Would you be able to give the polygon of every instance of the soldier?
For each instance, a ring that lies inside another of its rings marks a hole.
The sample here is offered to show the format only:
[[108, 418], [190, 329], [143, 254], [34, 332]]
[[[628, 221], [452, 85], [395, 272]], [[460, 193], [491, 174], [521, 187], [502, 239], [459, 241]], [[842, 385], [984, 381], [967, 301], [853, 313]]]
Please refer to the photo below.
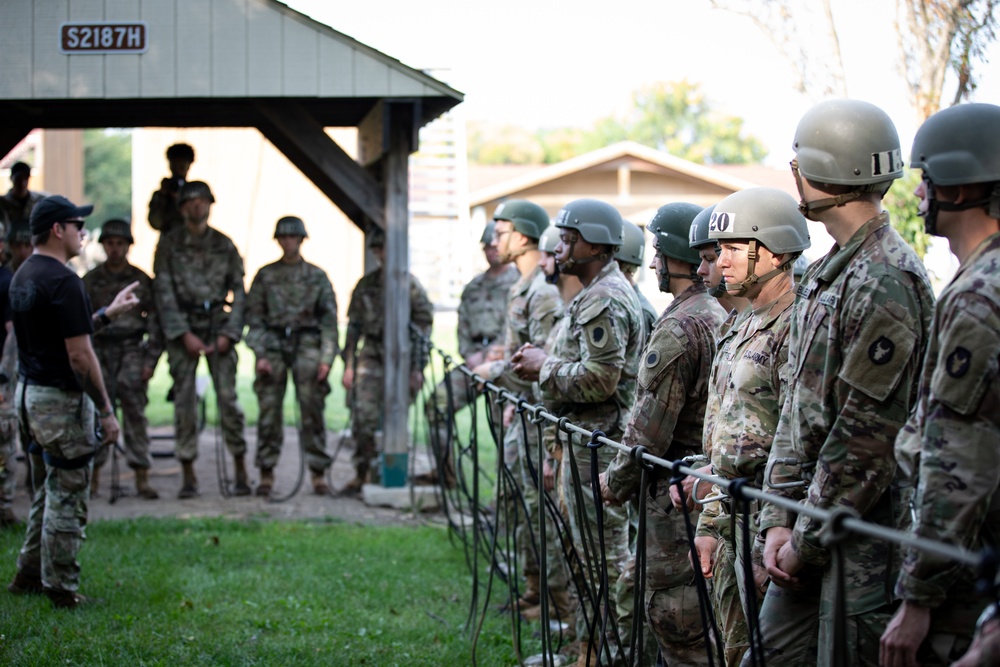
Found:
[[33, 248], [31, 241], [31, 236], [30, 227], [27, 220], [12, 221], [7, 230], [6, 238], [7, 242], [7, 248], [10, 254], [9, 268], [12, 272], [16, 272], [20, 265], [32, 254]]
[[[616, 209], [603, 201], [581, 199], [568, 203], [559, 213], [554, 225], [561, 229], [556, 255], [560, 270], [579, 277], [584, 288], [571, 303], [549, 353], [530, 342], [512, 356], [513, 371], [524, 381], [538, 381], [546, 404], [551, 411], [584, 428], [603, 431], [610, 439], [618, 437], [628, 422], [644, 336], [640, 308], [635, 292], [613, 260], [615, 251], [623, 243], [622, 218]], [[574, 545], [584, 562], [586, 587], [595, 594], [604, 576], [608, 582], [616, 582], [626, 561], [626, 522], [623, 510], [609, 507], [602, 518], [606, 545], [612, 546], [606, 558], [607, 570], [600, 572], [602, 556], [584, 544], [584, 535], [597, 535], [597, 510], [589, 493], [591, 488], [589, 454], [578, 436], [560, 432], [565, 471], [561, 475]], [[581, 647], [580, 664], [584, 664], [604, 650], [605, 641], [615, 634], [613, 619], [607, 628], [608, 635], [601, 637], [595, 623], [593, 635], [588, 634], [583, 604], [577, 618], [577, 637], [590, 637]], [[597, 449], [601, 469], [613, 459], [613, 449]]]
[[[19, 523], [12, 506], [16, 490], [16, 418], [13, 397], [16, 382], [16, 347], [6, 348], [7, 338], [13, 339], [9, 297], [9, 288], [13, 273], [7, 266], [0, 266], [0, 349], [3, 355], [0, 359], [0, 529], [17, 527]], [[0, 238], [4, 238], [6, 231], [0, 222]], [[0, 253], [4, 250], [4, 243], [0, 240]]]
[[557, 286], [561, 302], [565, 305], [570, 303], [583, 288], [578, 276], [561, 273], [555, 259], [555, 249], [559, 242], [559, 229], [554, 226], [549, 226], [542, 234], [538, 242], [539, 254], [539, 265], [544, 273], [546, 282]]
[[[836, 243], [826, 256], [811, 266], [797, 287], [789, 339], [788, 388], [769, 458], [776, 465], [768, 484], [806, 482], [805, 487], [769, 489], [808, 506], [830, 510], [849, 506], [873, 524], [894, 525], [892, 480], [897, 466], [892, 445], [910, 410], [934, 301], [923, 263], [889, 223], [880, 201], [894, 179], [903, 175], [898, 136], [890, 119], [879, 107], [857, 100], [831, 100], [816, 105], [801, 118], [795, 134], [792, 170], [801, 193], [800, 209], [810, 219], [823, 222]], [[820, 521], [767, 504], [761, 510], [760, 533], [765, 536], [764, 561], [771, 582], [761, 610], [760, 627], [768, 655], [790, 664], [829, 664], [843, 650], [848, 664], [877, 663], [878, 641], [890, 614], [892, 548], [885, 542], [852, 534], [842, 544], [847, 636], [845, 643], [835, 642], [833, 605], [838, 587], [831, 551], [819, 542]], [[783, 459], [798, 460], [798, 465], [784, 464]], [[742, 664], [752, 664], [749, 652]]]
[[[786, 386], [781, 377], [788, 360], [787, 342], [792, 304], [795, 298], [792, 267], [799, 253], [810, 246], [807, 224], [794, 200], [783, 191], [769, 188], [751, 188], [730, 195], [715, 207], [709, 234], [719, 245], [717, 266], [723, 271], [727, 292], [749, 301], [750, 310], [720, 337], [709, 383], [703, 447], [712, 460], [710, 473], [728, 479], [749, 478], [758, 490], [762, 485], [765, 466], [778, 421]], [[761, 563], [753, 563], [757, 586], [752, 607], [744, 590], [744, 555], [749, 546], [743, 539], [744, 517], [736, 512], [729, 499], [708, 504], [699, 515], [696, 542], [702, 575], [712, 579], [713, 604], [723, 640], [727, 665], [738, 665], [750, 644], [746, 618], [757, 615], [767, 576]], [[754, 503], [749, 527], [754, 534], [758, 510]]]
[[171, 174], [169, 178], [162, 179], [159, 190], [153, 193], [149, 206], [148, 220], [152, 228], [160, 231], [162, 237], [177, 228], [183, 226], [185, 219], [179, 208], [179, 195], [187, 180], [187, 175], [190, 168], [195, 159], [193, 148], [187, 144], [179, 143], [169, 147], [166, 152], [166, 156]]
[[635, 290], [641, 307], [645, 333], [647, 340], [651, 333], [655, 322], [660, 315], [639, 288], [636, 282], [636, 273], [643, 263], [646, 244], [643, 229], [634, 223], [623, 219], [623, 242], [616, 253], [615, 258], [623, 274]]
[[[643, 352], [632, 415], [621, 442], [626, 446], [645, 446], [652, 455], [672, 459], [700, 453], [709, 369], [716, 350], [715, 335], [726, 314], [695, 272], [700, 259], [697, 252], [689, 247], [690, 226], [701, 207], [685, 203], [672, 203], [660, 208], [649, 225], [656, 250], [652, 266], [658, 277], [660, 290], [675, 297], [655, 325], [653, 335]], [[668, 664], [706, 664], [705, 631], [698, 619], [698, 598], [688, 554], [684, 516], [671, 510], [666, 489], [653, 489], [646, 505], [646, 599], [647, 621]], [[641, 470], [626, 453], [619, 452], [601, 477], [602, 496], [610, 505], [619, 505], [638, 495]]]
[[[480, 242], [489, 269], [473, 278], [463, 289], [458, 310], [458, 333], [459, 353], [466, 368], [473, 369], [494, 355], [502, 356], [504, 328], [511, 286], [519, 279], [519, 273], [509, 260], [503, 262], [493, 242], [495, 223], [491, 221], [484, 229]], [[414, 479], [414, 483], [434, 484], [440, 482], [452, 489], [456, 482], [454, 466], [450, 457], [452, 443], [448, 437], [454, 414], [468, 406], [478, 396], [471, 389], [466, 375], [457, 369], [452, 371], [435, 389], [433, 400], [425, 402], [425, 413], [430, 426], [431, 448], [437, 462], [435, 469]], [[446, 406], [445, 413], [438, 410], [439, 406]]]
[[[709, 224], [716, 205], [712, 205], [702, 210], [695, 218], [691, 227], [689, 246], [698, 251], [700, 259], [698, 267], [698, 274], [702, 279], [712, 296], [718, 299], [720, 303], [727, 312], [731, 314], [735, 311], [739, 313], [744, 311], [748, 305], [747, 299], [730, 292], [726, 288], [721, 269], [717, 264], [718, 255], [717, 244], [709, 235]], [[723, 331], [728, 330], [729, 321], [723, 325]], [[734, 320], [735, 315], [729, 319]]]
[[[915, 134], [910, 167], [923, 169], [923, 179], [917, 190], [927, 232], [947, 239], [961, 266], [949, 285], [940, 294], [917, 396], [917, 406], [895, 444], [900, 467], [917, 487], [913, 535], [976, 550], [995, 545], [1000, 529], [1000, 393], [996, 367], [1000, 341], [1000, 107], [989, 104], [961, 104], [933, 114]], [[972, 641], [981, 602], [976, 599], [976, 572], [918, 549], [907, 549], [895, 592], [903, 601], [882, 637], [882, 665], [946, 665], [959, 656]]]
[[0, 197], [0, 219], [6, 219], [7, 224], [20, 226], [27, 229], [29, 219], [33, 209], [47, 194], [29, 190], [29, 184], [31, 168], [26, 163], [18, 161], [12, 165], [10, 172], [12, 186], [6, 195]]
[[302, 258], [301, 246], [307, 235], [303, 220], [289, 216], [277, 220], [274, 236], [282, 250], [282, 259], [261, 268], [254, 279], [247, 297], [247, 344], [256, 354], [256, 376], [254, 387], [260, 407], [256, 464], [260, 471], [260, 481], [256, 491], [257, 496], [269, 497], [274, 483], [274, 468], [279, 458], [283, 440], [283, 405], [289, 371], [292, 376], [301, 417], [299, 436], [316, 495], [328, 495], [330, 490], [324, 476], [332, 461], [325, 448], [326, 438], [323, 411], [326, 397], [330, 390], [328, 375], [338, 352], [337, 304], [332, 286], [325, 272]]
[[[35, 489], [25, 537], [17, 562], [17, 572], [8, 589], [13, 594], [45, 593], [56, 607], [74, 608], [87, 601], [78, 593], [80, 566], [76, 558], [84, 538], [93, 457], [98, 447], [116, 440], [120, 431], [112, 405], [103, 384], [99, 364], [90, 342], [92, 315], [82, 281], [64, 264], [80, 252], [85, 216], [92, 212], [92, 206], [77, 207], [64, 197], [54, 196], [43, 199], [33, 210], [30, 224], [36, 250], [11, 281], [10, 296], [14, 327], [19, 342], [19, 382], [16, 399], [22, 440], [41, 449], [28, 455], [32, 469], [44, 468], [44, 483]], [[104, 443], [98, 443], [95, 436], [95, 412], [104, 432]]]
[[177, 203], [185, 220], [184, 225], [161, 237], [154, 260], [156, 302], [163, 330], [174, 389], [175, 455], [182, 465], [183, 479], [178, 498], [185, 499], [198, 495], [194, 464], [198, 454], [196, 372], [200, 356], [206, 357], [217, 397], [219, 417], [226, 446], [234, 458], [236, 478], [233, 493], [238, 496], [250, 495], [245, 462], [244, 416], [237, 400], [235, 381], [238, 357], [234, 346], [241, 338], [244, 324], [245, 300], [243, 262], [230, 238], [207, 225], [211, 207], [215, 200], [208, 184], [192, 180], [181, 188]]
[[[135, 282], [139, 283], [136, 292], [140, 306], [94, 333], [93, 345], [102, 369], [104, 381], [113, 404], [120, 404], [122, 409], [126, 463], [135, 471], [137, 495], [146, 499], [157, 499], [159, 494], [149, 484], [150, 457], [149, 452], [148, 421], [145, 414], [148, 381], [152, 376], [163, 349], [162, 333], [154, 304], [152, 280], [141, 270], [130, 264], [127, 259], [129, 248], [134, 241], [127, 220], [112, 219], [103, 224], [99, 241], [104, 248], [107, 260], [84, 276], [84, 285], [93, 307], [107, 307], [122, 289]], [[99, 470], [107, 458], [107, 449], [103, 449], [95, 458], [90, 494], [96, 497], [99, 484]]]
[[[493, 215], [495, 227], [493, 243], [500, 261], [513, 262], [518, 272], [518, 280], [510, 290], [503, 341], [503, 359], [476, 367], [474, 373], [493, 380], [530, 403], [538, 402], [530, 383], [522, 380], [511, 371], [511, 358], [525, 344], [544, 345], [563, 309], [557, 289], [547, 282], [539, 266], [538, 240], [549, 225], [548, 213], [540, 206], [527, 200], [508, 200], [498, 205]], [[503, 451], [506, 463], [510, 468], [524, 502], [526, 519], [517, 525], [515, 542], [521, 557], [521, 572], [527, 584], [517, 604], [522, 614], [530, 620], [540, 618], [540, 566], [531, 537], [537, 524], [539, 511], [544, 511], [536, 479], [532, 479], [532, 472], [544, 463], [537, 458], [538, 442], [536, 428], [524, 429], [519, 422], [515, 423], [513, 406], [504, 413]], [[569, 609], [568, 577], [560, 562], [555, 525], [549, 522], [546, 532], [548, 539], [546, 550], [549, 595], [555, 606], [557, 615], [568, 619]]]
[[[362, 277], [353, 290], [348, 312], [349, 319], [343, 355], [345, 367], [342, 383], [351, 398], [352, 432], [356, 447], [353, 459], [356, 475], [342, 490], [342, 494], [357, 495], [366, 481], [377, 479], [378, 471], [371, 468], [372, 461], [377, 455], [375, 432], [381, 423], [383, 408], [383, 366], [384, 262], [385, 258], [384, 233], [377, 227], [368, 233], [368, 245], [378, 261], [378, 268]], [[415, 276], [409, 273], [410, 311], [409, 323], [414, 325], [426, 337], [430, 337], [433, 321], [433, 307], [425, 291]], [[426, 350], [411, 330], [411, 347], [409, 388], [412, 399], [423, 384], [423, 369], [427, 362]], [[357, 345], [363, 342], [363, 346], [358, 350]]]

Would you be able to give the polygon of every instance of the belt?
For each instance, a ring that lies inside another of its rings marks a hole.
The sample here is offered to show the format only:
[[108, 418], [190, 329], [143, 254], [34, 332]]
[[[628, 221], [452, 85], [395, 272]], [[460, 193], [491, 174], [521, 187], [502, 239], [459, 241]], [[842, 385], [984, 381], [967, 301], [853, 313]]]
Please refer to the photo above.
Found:
[[299, 335], [305, 333], [319, 335], [321, 334], [321, 329], [317, 326], [309, 326], [295, 327], [289, 326], [283, 327], [269, 326], [267, 329], [286, 339], [289, 339], [296, 335]]
[[70, 388], [64, 383], [48, 383], [39, 381], [33, 378], [30, 378], [22, 374], [19, 378], [20, 382], [27, 386], [35, 386], [59, 389], [65, 391], [74, 391], [78, 392], [81, 391], [79, 387]]
[[182, 299], [178, 299], [178, 304], [184, 312], [194, 312], [201, 311], [207, 313], [215, 309], [220, 308], [228, 303], [225, 299], [217, 300], [211, 300], [207, 299], [201, 302], [186, 301]]
[[145, 332], [119, 333], [109, 333], [101, 332], [94, 335], [95, 342], [125, 342], [132, 341], [141, 342], [145, 336]]
[[42, 449], [36, 442], [32, 441], [28, 448], [29, 454], [41, 455], [45, 463], [52, 467], [63, 470], [74, 470], [82, 468], [88, 465], [91, 460], [95, 457], [96, 451], [77, 457], [70, 459], [56, 456]]

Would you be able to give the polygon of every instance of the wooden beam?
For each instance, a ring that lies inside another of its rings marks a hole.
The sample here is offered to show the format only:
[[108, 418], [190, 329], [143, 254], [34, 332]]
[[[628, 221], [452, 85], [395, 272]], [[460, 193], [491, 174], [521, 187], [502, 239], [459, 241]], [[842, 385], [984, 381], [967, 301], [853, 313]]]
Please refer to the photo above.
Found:
[[31, 131], [32, 127], [16, 126], [7, 126], [0, 124], [0, 156], [7, 156]]
[[270, 102], [257, 102], [261, 118], [257, 126], [261, 133], [284, 154], [339, 208], [363, 230], [366, 226], [365, 217], [381, 227], [385, 226], [384, 193], [380, 185], [325, 132], [321, 124], [298, 104], [283, 101], [279, 104]]
[[384, 441], [385, 480], [389, 477], [390, 462], [405, 464], [405, 454], [408, 450], [408, 435], [409, 373], [411, 365], [410, 334], [409, 330], [410, 312], [408, 252], [408, 218], [409, 204], [408, 181], [408, 158], [411, 151], [414, 117], [413, 106], [394, 104], [386, 107], [385, 120], [388, 126], [383, 176], [386, 208], [386, 236], [384, 278], [384, 306], [385, 310], [384, 343], [384, 388], [385, 394], [383, 427]]

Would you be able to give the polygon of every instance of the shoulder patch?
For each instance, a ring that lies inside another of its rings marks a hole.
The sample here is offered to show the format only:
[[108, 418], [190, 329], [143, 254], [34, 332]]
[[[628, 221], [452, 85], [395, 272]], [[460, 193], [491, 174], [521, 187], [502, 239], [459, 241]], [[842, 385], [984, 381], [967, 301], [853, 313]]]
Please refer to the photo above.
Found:
[[876, 305], [862, 323], [860, 332], [855, 340], [849, 343], [839, 376], [854, 388], [879, 401], [886, 399], [896, 388], [917, 343], [917, 333], [891, 314], [884, 306]]
[[687, 350], [688, 340], [687, 335], [679, 325], [673, 325], [669, 323], [664, 326], [657, 327], [653, 332], [642, 354], [642, 363], [638, 372], [637, 381], [647, 391], [655, 391], [662, 381], [666, 371]]
[[964, 311], [958, 311], [949, 327], [940, 333], [938, 362], [931, 379], [931, 396], [962, 415], [972, 415], [978, 410], [987, 389], [997, 376], [1000, 357], [1000, 334], [977, 318]]
[[586, 331], [591, 344], [597, 348], [603, 348], [607, 343], [610, 333], [607, 328], [603, 319], [602, 320], [586, 328]]

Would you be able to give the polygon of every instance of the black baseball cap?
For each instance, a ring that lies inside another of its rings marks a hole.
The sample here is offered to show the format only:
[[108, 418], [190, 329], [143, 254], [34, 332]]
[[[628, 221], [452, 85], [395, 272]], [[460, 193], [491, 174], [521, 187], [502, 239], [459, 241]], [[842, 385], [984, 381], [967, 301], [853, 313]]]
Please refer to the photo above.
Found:
[[61, 195], [54, 195], [45, 198], [35, 205], [30, 216], [30, 227], [33, 235], [42, 233], [48, 230], [56, 223], [88, 216], [93, 210], [93, 205], [77, 206]]

